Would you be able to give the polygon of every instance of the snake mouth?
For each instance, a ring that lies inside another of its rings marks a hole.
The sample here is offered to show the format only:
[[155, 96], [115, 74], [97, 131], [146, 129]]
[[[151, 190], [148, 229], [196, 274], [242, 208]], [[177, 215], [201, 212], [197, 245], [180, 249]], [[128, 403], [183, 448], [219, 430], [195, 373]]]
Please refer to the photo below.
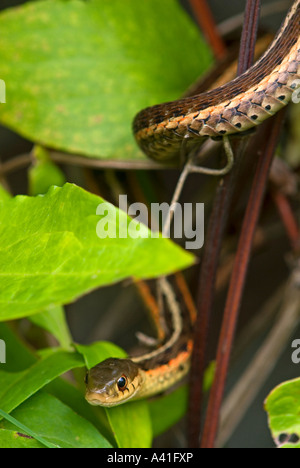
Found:
[[85, 399], [89, 402], [88, 403], [94, 406], [102, 406], [107, 407], [114, 406], [116, 405], [115, 398], [111, 398], [113, 397], [105, 392], [101, 392], [93, 391], [95, 392], [87, 391], [85, 395]]

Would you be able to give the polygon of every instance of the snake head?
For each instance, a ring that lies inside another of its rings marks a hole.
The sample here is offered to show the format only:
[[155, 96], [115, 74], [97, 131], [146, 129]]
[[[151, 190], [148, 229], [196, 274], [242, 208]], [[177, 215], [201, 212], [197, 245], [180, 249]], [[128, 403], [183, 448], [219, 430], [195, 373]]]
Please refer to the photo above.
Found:
[[87, 372], [85, 380], [86, 386], [86, 391], [85, 398], [90, 404], [108, 407], [122, 404], [136, 396], [140, 386], [142, 378], [140, 375], [138, 365], [129, 359], [121, 359], [109, 358], [94, 367]]

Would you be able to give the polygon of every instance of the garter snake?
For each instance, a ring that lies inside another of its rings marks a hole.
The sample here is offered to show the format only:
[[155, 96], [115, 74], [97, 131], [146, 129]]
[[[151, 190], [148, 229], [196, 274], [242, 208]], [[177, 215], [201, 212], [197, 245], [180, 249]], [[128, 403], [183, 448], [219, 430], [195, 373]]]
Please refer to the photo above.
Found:
[[86, 400], [93, 405], [114, 406], [123, 403], [133, 398], [144, 398], [164, 391], [185, 376], [189, 370], [192, 347], [192, 327], [195, 316], [195, 312], [190, 305], [181, 304], [169, 282], [162, 278], [160, 282], [162, 292], [166, 299], [171, 325], [170, 333], [164, 344], [155, 350], [139, 357], [128, 359], [121, 359], [109, 358], [92, 368], [86, 375]]
[[295, 0], [279, 32], [265, 54], [246, 72], [235, 79], [218, 88], [205, 93], [150, 107], [145, 109], [138, 113], [133, 122], [133, 131], [137, 142], [141, 149], [150, 157], [159, 161], [175, 160], [179, 159], [182, 145], [184, 141], [186, 152], [198, 146], [207, 137], [215, 138], [244, 132], [260, 124], [290, 102], [292, 95], [300, 85], [300, 24], [300, 0]]
[[[241, 76], [218, 88], [205, 93], [154, 106], [141, 111], [134, 120], [133, 129], [138, 144], [147, 155], [157, 160], [172, 160], [179, 157], [183, 141], [187, 142], [187, 151], [193, 149], [206, 137], [218, 137], [243, 132], [258, 125], [289, 103], [293, 94], [300, 86], [300, 0], [295, 0], [279, 32], [266, 52], [257, 63]], [[182, 309], [173, 300], [172, 311], [173, 332], [165, 344], [153, 351], [137, 358], [125, 359], [109, 358], [88, 371], [86, 378], [86, 400], [93, 405], [114, 406], [123, 403], [131, 399], [144, 398], [164, 391], [182, 378], [188, 371], [192, 348], [191, 327], [187, 326], [187, 318], [182, 316]]]

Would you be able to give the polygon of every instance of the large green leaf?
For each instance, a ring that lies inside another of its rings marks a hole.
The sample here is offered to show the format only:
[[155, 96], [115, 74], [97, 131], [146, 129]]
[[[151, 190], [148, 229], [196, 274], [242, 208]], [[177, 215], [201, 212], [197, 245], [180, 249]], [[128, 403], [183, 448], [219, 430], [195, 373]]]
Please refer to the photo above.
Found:
[[[147, 228], [128, 217], [126, 213], [106, 203], [100, 198], [74, 185], [67, 184], [62, 188], [54, 187], [44, 196], [30, 197], [22, 196], [0, 203], [0, 251], [1, 261], [0, 278], [0, 320], [6, 320], [30, 315], [50, 306], [64, 304], [97, 287], [114, 283], [128, 277], [147, 278], [168, 274], [191, 265], [194, 257], [174, 244], [168, 239], [151, 237]], [[104, 219], [113, 229], [116, 225], [116, 238], [109, 237], [101, 239], [97, 236], [96, 229]], [[147, 238], [134, 238], [128, 235], [137, 229]], [[96, 216], [97, 206], [108, 212], [107, 216]], [[124, 238], [118, 238], [120, 225], [125, 233]]]
[[[149, 407], [153, 430], [154, 437], [164, 432], [178, 422], [186, 413], [188, 406], [188, 385], [183, 385], [174, 391], [159, 398], [156, 398], [149, 401]], [[204, 393], [208, 392], [212, 384], [215, 371], [215, 362], [211, 362], [208, 366], [205, 372], [203, 386]]]
[[[29, 428], [39, 436], [56, 445], [63, 448], [104, 448], [112, 447], [90, 422], [78, 415], [67, 406], [54, 397], [41, 392], [39, 392], [24, 403], [12, 413], [13, 417]], [[6, 421], [3, 426], [7, 429], [15, 429], [14, 425]]]
[[[82, 385], [79, 384], [77, 388], [68, 381], [60, 377], [54, 379], [43, 387], [46, 392], [50, 393], [78, 414], [87, 419], [98, 429], [103, 436], [107, 438], [113, 443], [114, 439], [105, 412], [103, 408], [98, 408], [95, 412], [95, 408], [88, 404], [84, 397], [84, 374], [82, 376]], [[1, 365], [1, 370], [5, 371], [0, 373], [1, 389], [0, 394], [7, 387], [11, 385], [13, 379], [17, 379], [24, 374], [18, 372], [27, 369], [37, 362], [37, 357], [29, 351], [27, 347], [8, 325], [2, 322], [0, 325], [0, 338], [5, 341], [7, 349], [7, 361], [5, 365]], [[115, 347], [112, 343], [110, 349], [106, 341], [103, 345], [104, 350], [101, 354], [101, 347], [99, 342], [94, 345], [83, 346], [81, 350], [83, 354], [87, 349], [85, 359], [92, 359], [92, 354], [94, 349], [93, 359], [101, 360], [101, 355], [110, 352], [114, 355], [116, 351]], [[0, 434], [0, 448], [2, 442], [1, 437], [4, 436], [2, 432]], [[15, 442], [21, 444], [25, 441], [20, 440]], [[61, 359], [61, 354], [57, 353], [58, 359]], [[83, 374], [85, 369], [77, 369], [77, 371], [82, 370]], [[13, 438], [13, 433], [7, 436]], [[55, 324], [60, 324], [55, 319]], [[1, 396], [0, 398], [0, 408], [1, 406]], [[83, 359], [81, 364], [84, 365]]]
[[77, 351], [82, 354], [87, 368], [90, 369], [106, 359], [111, 357], [120, 358], [124, 358], [128, 355], [119, 347], [112, 343], [103, 341], [98, 341], [100, 342], [95, 342], [90, 345], [82, 345], [76, 344], [75, 346]]
[[143, 157], [133, 139], [131, 125], [134, 116], [142, 107], [177, 98], [210, 65], [211, 55], [195, 26], [175, 0], [125, 0], [91, 0], [87, 1], [71, 0], [46, 0], [29, 3], [19, 8], [13, 8], [0, 14], [0, 48], [1, 78], [7, 82], [7, 104], [0, 106], [0, 120], [4, 124], [32, 140], [54, 148], [100, 158], [134, 159]]
[[45, 448], [43, 445], [34, 439], [29, 437], [25, 434], [22, 434], [20, 431], [4, 429], [0, 429], [0, 448]]
[[67, 372], [72, 369], [79, 367], [84, 367], [84, 362], [81, 356], [77, 353], [70, 353], [62, 351], [58, 351], [40, 360], [25, 370], [20, 372], [12, 373], [0, 371], [0, 379], [1, 383], [0, 394], [0, 408], [8, 414], [35, 393], [57, 377]]
[[117, 442], [119, 448], [147, 448], [151, 447], [152, 441], [152, 425], [148, 406], [146, 401], [141, 400], [106, 409], [106, 413]]
[[300, 449], [300, 378], [285, 382], [276, 387], [268, 396], [265, 403], [265, 408], [268, 413], [269, 426], [276, 445], [286, 448], [291, 447]]
[[173, 392], [169, 394], [165, 395], [160, 398], [154, 399], [149, 401], [149, 408], [153, 430], [154, 437], [155, 437], [163, 433], [184, 417], [187, 410], [188, 404], [188, 389], [187, 385], [185, 385], [180, 387]]
[[48, 308], [37, 314], [35, 314], [30, 317], [30, 321], [36, 325], [44, 329], [50, 333], [56, 338], [58, 342], [61, 347], [67, 350], [72, 350], [72, 340], [71, 336], [66, 320], [65, 313], [63, 308], [59, 306], [54, 306]]
[[[15, 427], [19, 429], [21, 434], [26, 437], [27, 436], [32, 438], [41, 443], [44, 447], [51, 448], [59, 448], [59, 446], [52, 443], [48, 441], [24, 424], [22, 423], [11, 415], [7, 413], [0, 409], [0, 415], [7, 421], [11, 423], [12, 427]], [[6, 425], [2, 423], [2, 426]]]
[[[12, 327], [7, 324], [2, 322], [0, 325], [0, 339], [4, 340], [6, 345], [6, 363], [0, 366], [0, 370], [4, 370], [8, 373], [13, 372], [18, 372], [24, 370], [34, 363], [36, 359], [32, 351], [28, 349], [14, 331]], [[1, 383], [2, 386], [2, 380]]]

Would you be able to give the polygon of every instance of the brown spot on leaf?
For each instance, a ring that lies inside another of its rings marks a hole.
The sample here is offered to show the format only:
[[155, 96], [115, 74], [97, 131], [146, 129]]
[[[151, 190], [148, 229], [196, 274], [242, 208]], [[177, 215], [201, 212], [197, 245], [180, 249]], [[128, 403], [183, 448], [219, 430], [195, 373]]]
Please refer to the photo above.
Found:
[[26, 438], [29, 439], [33, 439], [33, 437], [29, 436], [29, 435], [18, 432], [17, 431], [17, 435], [20, 437]]

